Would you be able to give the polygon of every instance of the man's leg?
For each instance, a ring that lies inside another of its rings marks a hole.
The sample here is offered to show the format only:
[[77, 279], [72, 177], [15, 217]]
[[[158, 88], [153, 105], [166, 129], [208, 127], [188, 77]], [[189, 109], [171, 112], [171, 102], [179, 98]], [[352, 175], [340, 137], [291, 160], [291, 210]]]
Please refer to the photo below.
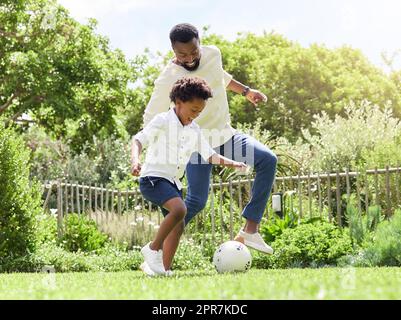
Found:
[[200, 164], [199, 154], [195, 153], [186, 168], [186, 174], [188, 185], [187, 194], [185, 200], [185, 204], [187, 208], [187, 213], [185, 217], [185, 224], [183, 223], [178, 225], [173, 229], [165, 240], [163, 246], [163, 261], [166, 270], [170, 270], [175, 253], [179, 244], [180, 238], [184, 230], [185, 225], [198, 213], [204, 208], [207, 202], [212, 166], [211, 164]]
[[[249, 135], [241, 134], [237, 134], [221, 148], [225, 156], [231, 158], [236, 161], [241, 161], [246, 163], [254, 168], [256, 174], [252, 189], [252, 195], [250, 200], [244, 209], [242, 214], [246, 219], [246, 223], [243, 229], [247, 234], [254, 234], [256, 238], [260, 238], [257, 232], [270, 195], [276, 172], [277, 158], [273, 152], [265, 146]], [[244, 240], [237, 235], [236, 240]]]

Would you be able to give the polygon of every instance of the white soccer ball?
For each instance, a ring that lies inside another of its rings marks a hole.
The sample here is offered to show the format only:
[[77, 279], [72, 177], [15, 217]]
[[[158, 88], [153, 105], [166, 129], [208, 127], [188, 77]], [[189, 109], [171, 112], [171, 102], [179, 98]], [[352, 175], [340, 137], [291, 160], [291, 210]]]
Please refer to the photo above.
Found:
[[244, 272], [250, 269], [252, 261], [252, 257], [250, 251], [245, 245], [240, 242], [236, 241], [227, 241], [219, 246], [216, 250], [213, 257], [213, 263], [216, 269], [219, 273], [230, 272]]

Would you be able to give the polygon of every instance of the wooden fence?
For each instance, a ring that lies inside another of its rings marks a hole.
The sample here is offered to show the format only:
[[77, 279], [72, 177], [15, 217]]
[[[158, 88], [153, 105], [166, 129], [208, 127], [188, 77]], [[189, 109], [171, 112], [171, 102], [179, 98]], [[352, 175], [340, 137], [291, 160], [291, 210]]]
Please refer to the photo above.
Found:
[[[346, 222], [345, 213], [347, 204], [353, 199], [354, 204], [360, 212], [367, 212], [370, 206], [377, 205], [381, 207], [386, 216], [390, 216], [400, 204], [400, 181], [401, 167], [387, 167], [383, 169], [366, 170], [359, 172], [354, 171], [300, 174], [292, 176], [276, 177], [272, 193], [280, 193], [283, 197], [285, 211], [296, 213], [299, 218], [320, 216], [342, 227]], [[126, 223], [149, 223], [155, 226], [159, 225], [162, 217], [159, 209], [144, 199], [138, 189], [130, 190], [119, 190], [106, 188], [102, 185], [87, 185], [66, 181], [53, 181], [44, 183], [44, 210], [52, 208], [57, 211], [58, 231], [60, 237], [63, 231], [63, 217], [69, 213], [87, 214], [98, 222], [99, 217], [108, 222], [116, 217], [126, 217]], [[205, 209], [195, 217], [195, 222], [190, 224], [187, 233], [203, 233], [204, 239], [208, 234], [213, 240], [219, 237], [221, 241], [233, 239], [238, 228], [243, 222], [241, 215], [242, 210], [250, 198], [253, 181], [253, 177], [247, 176], [225, 182], [219, 177], [211, 183], [208, 203]], [[266, 216], [272, 216], [271, 197], [266, 210]]]

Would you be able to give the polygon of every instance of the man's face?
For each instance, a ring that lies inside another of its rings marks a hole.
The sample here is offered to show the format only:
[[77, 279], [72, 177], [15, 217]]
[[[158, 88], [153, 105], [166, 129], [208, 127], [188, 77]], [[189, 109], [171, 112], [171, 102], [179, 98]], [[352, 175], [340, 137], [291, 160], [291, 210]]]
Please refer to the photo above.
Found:
[[200, 60], [200, 48], [199, 39], [193, 38], [192, 40], [186, 43], [176, 41], [172, 46], [174, 52], [176, 57], [176, 62], [187, 70], [192, 71], [196, 70], [199, 66]]

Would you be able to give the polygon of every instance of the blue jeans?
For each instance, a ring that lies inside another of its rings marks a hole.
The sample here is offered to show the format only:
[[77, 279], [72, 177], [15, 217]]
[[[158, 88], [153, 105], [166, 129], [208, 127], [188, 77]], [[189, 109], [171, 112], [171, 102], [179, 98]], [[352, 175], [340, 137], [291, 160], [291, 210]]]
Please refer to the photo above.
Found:
[[[244, 162], [254, 168], [256, 174], [252, 189], [252, 197], [242, 212], [242, 216], [259, 224], [261, 220], [267, 204], [275, 177], [277, 161], [277, 156], [268, 148], [249, 135], [237, 133], [223, 145], [215, 148], [216, 152], [235, 161]], [[186, 168], [186, 175], [188, 183], [187, 195], [185, 201], [187, 212], [185, 219], [185, 225], [199, 212], [204, 208], [207, 202], [212, 166], [204, 161], [199, 161], [200, 155], [195, 152]]]

